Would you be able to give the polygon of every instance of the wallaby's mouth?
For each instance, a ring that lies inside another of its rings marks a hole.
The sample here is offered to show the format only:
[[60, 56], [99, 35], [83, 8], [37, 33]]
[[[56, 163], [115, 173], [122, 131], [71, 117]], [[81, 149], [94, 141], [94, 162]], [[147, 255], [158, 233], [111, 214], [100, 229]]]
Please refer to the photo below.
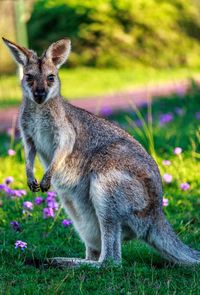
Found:
[[36, 103], [41, 104], [44, 102], [47, 96], [47, 95], [46, 91], [41, 92], [37, 91], [39, 92], [35, 92], [34, 95], [34, 99]]
[[37, 98], [39, 97], [36, 98], [34, 97], [35, 102], [38, 104], [42, 104], [45, 100], [46, 96], [45, 98]]

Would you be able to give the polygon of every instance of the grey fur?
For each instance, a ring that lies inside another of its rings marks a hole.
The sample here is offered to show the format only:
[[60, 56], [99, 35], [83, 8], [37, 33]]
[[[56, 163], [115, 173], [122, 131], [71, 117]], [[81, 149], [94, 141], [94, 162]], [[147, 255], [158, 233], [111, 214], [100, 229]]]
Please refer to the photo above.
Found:
[[[75, 227], [86, 247], [86, 260], [81, 260], [58, 258], [51, 260], [56, 263], [69, 266], [70, 262], [74, 265], [86, 262], [97, 266], [111, 258], [117, 264], [121, 262], [121, 241], [136, 238], [141, 239], [157, 249], [165, 257], [174, 263], [189, 265], [200, 263], [200, 252], [193, 250], [182, 243], [175, 234], [166, 220], [162, 210], [162, 182], [157, 165], [153, 159], [135, 139], [123, 130], [111, 123], [82, 109], [75, 107], [64, 100], [60, 94], [60, 84], [57, 69], [65, 60], [69, 52], [70, 43], [64, 39], [52, 44], [42, 58], [29, 59], [24, 68], [24, 77], [22, 81], [23, 100], [20, 112], [20, 128], [25, 150], [28, 185], [32, 191], [46, 191], [52, 186], [57, 192], [66, 211], [72, 220]], [[45, 169], [44, 177], [39, 185], [35, 179], [33, 171], [34, 159], [37, 153]], [[45, 89], [46, 96], [44, 101], [40, 104], [35, 101], [35, 91], [36, 87]], [[6, 40], [6, 46], [16, 47], [12, 54], [22, 57], [25, 51], [21, 51], [20, 47]], [[55, 82], [47, 86], [47, 76], [52, 73], [55, 77]], [[34, 82], [30, 85], [25, 79], [29, 72], [34, 76]], [[54, 55], [54, 62], [51, 56]]]

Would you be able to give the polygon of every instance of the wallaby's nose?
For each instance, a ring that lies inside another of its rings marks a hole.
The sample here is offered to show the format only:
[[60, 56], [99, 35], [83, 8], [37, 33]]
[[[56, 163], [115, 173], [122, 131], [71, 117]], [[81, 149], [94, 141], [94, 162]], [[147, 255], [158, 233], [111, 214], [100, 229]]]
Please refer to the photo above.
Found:
[[34, 93], [34, 97], [36, 102], [40, 104], [41, 103], [43, 102], [46, 96], [46, 91], [43, 89], [37, 89]]

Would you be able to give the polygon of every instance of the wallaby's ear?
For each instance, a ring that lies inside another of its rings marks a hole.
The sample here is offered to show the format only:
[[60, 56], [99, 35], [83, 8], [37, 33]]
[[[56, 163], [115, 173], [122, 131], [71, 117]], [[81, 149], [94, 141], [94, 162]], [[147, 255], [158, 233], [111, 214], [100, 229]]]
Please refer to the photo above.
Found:
[[51, 59], [55, 66], [58, 68], [66, 61], [69, 55], [71, 48], [71, 41], [68, 39], [62, 39], [54, 43], [52, 43], [46, 51], [45, 54], [45, 56], [47, 59]]
[[27, 65], [28, 62], [31, 57], [32, 57], [33, 53], [32, 51], [18, 45], [4, 38], [2, 38], [4, 42], [9, 49], [15, 61], [23, 66]]

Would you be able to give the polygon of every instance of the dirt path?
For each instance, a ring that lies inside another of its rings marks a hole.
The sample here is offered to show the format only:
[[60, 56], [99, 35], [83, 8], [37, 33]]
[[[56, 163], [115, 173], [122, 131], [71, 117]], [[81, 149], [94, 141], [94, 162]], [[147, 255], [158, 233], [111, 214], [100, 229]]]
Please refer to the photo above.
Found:
[[[99, 96], [74, 100], [72, 102], [73, 105], [83, 108], [94, 113], [98, 113], [102, 115], [105, 115], [113, 111], [121, 109], [129, 109], [132, 103], [139, 106], [145, 103], [150, 99], [160, 96], [166, 96], [175, 93], [179, 94], [180, 96], [184, 94], [189, 86], [190, 82], [187, 80], [181, 80], [183, 81], [164, 83], [151, 86], [147, 87], [139, 87], [131, 91], [121, 92], [116, 93], [111, 95]], [[18, 108], [8, 108], [10, 109], [0, 110], [0, 132], [4, 132], [10, 128], [14, 128], [16, 125], [18, 113]], [[195, 81], [199, 84], [200, 80]]]

